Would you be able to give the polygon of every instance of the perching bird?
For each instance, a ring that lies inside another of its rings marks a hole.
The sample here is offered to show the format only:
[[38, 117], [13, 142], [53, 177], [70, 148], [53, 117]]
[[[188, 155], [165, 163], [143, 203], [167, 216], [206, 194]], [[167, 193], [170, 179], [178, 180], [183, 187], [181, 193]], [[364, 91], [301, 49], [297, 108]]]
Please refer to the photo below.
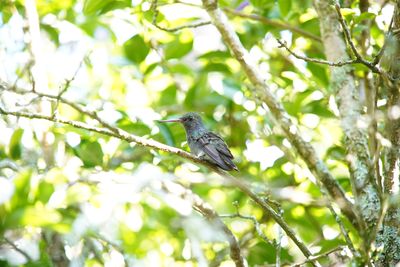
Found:
[[234, 170], [238, 171], [238, 169], [233, 162], [233, 156], [231, 152], [222, 138], [216, 134], [212, 132], [207, 130], [202, 121], [201, 117], [197, 113], [191, 112], [184, 115], [178, 119], [165, 120], [161, 120], [158, 122], [178, 122], [182, 123], [185, 129], [186, 133], [187, 141], [191, 151], [191, 153], [202, 159], [206, 160], [212, 164], [217, 166], [222, 169], [227, 171]]

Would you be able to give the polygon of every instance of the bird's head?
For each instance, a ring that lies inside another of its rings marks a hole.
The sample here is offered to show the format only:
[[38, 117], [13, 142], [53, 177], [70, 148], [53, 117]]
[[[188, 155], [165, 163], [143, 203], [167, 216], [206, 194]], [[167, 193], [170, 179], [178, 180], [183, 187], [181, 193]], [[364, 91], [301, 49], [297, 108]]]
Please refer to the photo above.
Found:
[[159, 120], [159, 122], [179, 122], [183, 124], [186, 130], [193, 130], [200, 127], [204, 127], [202, 121], [201, 117], [197, 113], [191, 112], [185, 114], [184, 115], [177, 119], [163, 120]]

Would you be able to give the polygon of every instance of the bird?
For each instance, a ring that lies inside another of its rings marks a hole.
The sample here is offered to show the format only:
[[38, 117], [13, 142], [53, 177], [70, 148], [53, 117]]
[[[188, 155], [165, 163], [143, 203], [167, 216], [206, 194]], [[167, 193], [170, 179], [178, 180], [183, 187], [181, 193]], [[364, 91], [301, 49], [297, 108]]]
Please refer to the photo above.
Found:
[[194, 112], [189, 112], [177, 119], [163, 120], [158, 121], [162, 123], [169, 122], [178, 122], [184, 125], [186, 137], [191, 153], [201, 159], [205, 160], [215, 166], [227, 171], [233, 170], [238, 171], [237, 167], [233, 161], [234, 158], [225, 141], [218, 135], [208, 130], [204, 125], [201, 116]]

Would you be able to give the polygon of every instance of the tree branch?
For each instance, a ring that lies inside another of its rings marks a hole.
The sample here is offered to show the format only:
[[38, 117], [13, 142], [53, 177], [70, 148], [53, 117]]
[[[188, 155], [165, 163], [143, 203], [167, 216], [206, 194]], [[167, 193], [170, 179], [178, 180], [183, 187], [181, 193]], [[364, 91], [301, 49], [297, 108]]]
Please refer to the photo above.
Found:
[[76, 128], [83, 129], [105, 135], [114, 137], [126, 141], [130, 143], [133, 142], [145, 147], [153, 148], [159, 150], [174, 154], [191, 161], [205, 166], [214, 171], [226, 179], [228, 183], [234, 185], [251, 198], [269, 215], [277, 222], [303, 253], [307, 257], [312, 255], [306, 246], [299, 239], [291, 228], [286, 223], [281, 216], [274, 211], [265, 200], [260, 197], [253, 192], [248, 185], [224, 171], [219, 169], [205, 161], [198, 158], [183, 150], [160, 143], [154, 140], [148, 139], [130, 134], [116, 127], [109, 126], [113, 128], [113, 130], [91, 126], [81, 122], [68, 120], [54, 116], [50, 116], [42, 114], [38, 114], [16, 111], [8, 111], [0, 107], [0, 114], [33, 119], [41, 119], [63, 124], [70, 125]]
[[266, 199], [261, 198], [255, 194], [245, 182], [234, 177], [228, 173], [222, 170], [218, 169], [213, 166], [210, 166], [213, 170], [225, 178], [227, 182], [235, 186], [255, 201], [263, 210], [266, 214], [272, 217], [274, 221], [278, 223], [288, 236], [297, 246], [306, 257], [307, 258], [311, 256], [312, 254], [308, 249], [304, 243], [299, 239], [295, 233], [290, 227], [284, 220], [281, 215], [276, 212], [268, 203]]
[[26, 262], [31, 262], [33, 261], [29, 254], [23, 250], [19, 248], [16, 244], [4, 236], [3, 235], [3, 240], [8, 244], [15, 250], [25, 257], [25, 259], [28, 261]]
[[342, 246], [335, 248], [328, 251], [324, 253], [311, 257], [307, 260], [301, 263], [295, 264], [290, 266], [293, 267], [300, 267], [306, 265], [306, 264], [320, 259], [324, 257], [326, 257], [333, 253], [343, 251], [344, 249], [344, 247], [340, 247]]
[[369, 68], [372, 72], [377, 73], [381, 75], [390, 80], [392, 80], [392, 78], [384, 71], [377, 66], [374, 62], [370, 62], [364, 59], [359, 52], [355, 46], [354, 42], [353, 42], [351, 37], [350, 30], [347, 25], [342, 15], [340, 10], [340, 6], [336, 3], [335, 7], [338, 17], [338, 19], [342, 27], [344, 34], [346, 38], [345, 38], [350, 47], [352, 52], [357, 60], [362, 64]]
[[157, 23], [158, 13], [159, 15], [158, 4], [158, 0], [153, 0], [151, 6], [151, 8], [153, 12], [153, 17], [152, 24], [157, 28], [164, 31], [169, 32], [174, 32], [178, 31], [182, 29], [189, 28], [195, 28], [207, 25], [208, 25], [212, 22], [208, 21], [200, 22], [192, 24], [184, 25], [173, 28], [168, 28], [161, 26]]
[[338, 18], [343, 30], [345, 38], [350, 47], [353, 54], [359, 62], [360, 63], [364, 65], [368, 68], [374, 73], [377, 73], [381, 75], [386, 79], [387, 79], [391, 81], [394, 79], [389, 74], [380, 68], [379, 68], [375, 62], [375, 60], [371, 62], [363, 58], [360, 53], [357, 49], [352, 39], [351, 38], [350, 30], [340, 11], [340, 6], [336, 3], [335, 7]]
[[326, 188], [330, 195], [335, 199], [342, 211], [356, 227], [358, 227], [355, 213], [354, 213], [352, 203], [346, 197], [343, 190], [331, 174], [326, 166], [318, 156], [313, 147], [301, 137], [297, 128], [291, 121], [287, 113], [282, 106], [271, 92], [269, 88], [266, 84], [258, 69], [252, 61], [247, 51], [243, 46], [234, 30], [228, 22], [227, 18], [218, 7], [216, 0], [203, 0], [203, 5], [207, 11], [213, 23], [217, 28], [221, 34], [223, 39], [232, 52], [234, 56], [239, 62], [255, 89], [253, 93], [253, 97], [262, 100], [267, 106], [283, 130], [287, 138], [306, 163], [308, 167], [317, 179], [319, 179]]
[[[246, 262], [242, 255], [241, 251], [240, 246], [236, 238], [229, 228], [225, 225], [216, 211], [207, 203], [203, 200], [196, 194], [182, 186], [173, 182], [173, 189], [171, 189], [170, 182], [163, 181], [163, 189], [191, 202], [193, 207], [199, 212], [206, 218], [214, 224], [218, 226], [225, 234], [229, 243], [231, 260], [232, 259], [237, 267], [243, 267], [247, 266]], [[176, 190], [178, 186], [179, 190]]]
[[302, 56], [296, 53], [289, 48], [285, 42], [279, 39], [276, 39], [279, 44], [280, 44], [280, 48], [282, 47], [286, 49], [290, 54], [299, 59], [309, 62], [327, 65], [331, 66], [340, 67], [346, 65], [357, 63], [359, 63], [361, 62], [357, 59], [353, 59], [345, 61], [333, 62], [321, 59], [310, 58], [308, 57]]
[[254, 216], [246, 216], [239, 213], [239, 211], [238, 211], [234, 214], [227, 214], [221, 215], [218, 217], [223, 218], [239, 218], [252, 221], [254, 225], [256, 231], [259, 236], [262, 240], [268, 244], [273, 245], [273, 244], [265, 235], [261, 229], [260, 224]]
[[[331, 68], [331, 86], [335, 94], [336, 101], [341, 115], [341, 123], [345, 138], [345, 142], [348, 152], [347, 160], [349, 165], [353, 192], [356, 200], [356, 206], [362, 218], [359, 222], [362, 224], [359, 229], [361, 234], [367, 236], [370, 230], [375, 223], [377, 218], [377, 210], [379, 210], [379, 197], [373, 182], [375, 179], [371, 158], [369, 154], [368, 139], [368, 133], [366, 129], [359, 127], [359, 121], [362, 116], [362, 109], [359, 97], [359, 92], [354, 80], [354, 77], [350, 66], [344, 66], [340, 68]], [[341, 33], [336, 12], [329, 2], [324, 0], [314, 0], [314, 5], [320, 19], [320, 25], [325, 52], [326, 56], [329, 61], [348, 60], [349, 58], [346, 50], [346, 46]], [[355, 57], [359, 57], [359, 53], [354, 48]]]
[[320, 37], [309, 32], [294, 26], [288, 23], [273, 19], [271, 19], [261, 16], [254, 14], [246, 14], [237, 10], [236, 10], [229, 8], [224, 7], [223, 10], [224, 11], [229, 14], [235, 16], [253, 20], [258, 21], [266, 25], [289, 30], [300, 35], [304, 36], [316, 41], [321, 42], [321, 38]]
[[[389, 75], [396, 79], [390, 84], [386, 84], [382, 87], [387, 91], [388, 97], [386, 125], [386, 134], [392, 145], [386, 149], [384, 157], [385, 161], [385, 167], [384, 172], [385, 176], [384, 183], [384, 191], [388, 197], [399, 196], [399, 185], [400, 179], [399, 175], [400, 163], [400, 158], [399, 154], [400, 148], [400, 119], [399, 115], [400, 99], [399, 85], [400, 69], [400, 35], [394, 34], [387, 40], [389, 48], [385, 50], [383, 56], [387, 62]], [[387, 206], [383, 204], [381, 209], [381, 213], [384, 217], [383, 224], [376, 239], [379, 246], [383, 246], [383, 250], [379, 255], [378, 262], [379, 266], [394, 266], [400, 262], [400, 235], [399, 231], [400, 225], [400, 209], [399, 204]], [[394, 4], [394, 10], [392, 22], [392, 33], [397, 33], [400, 29], [400, 0], [396, 0]]]

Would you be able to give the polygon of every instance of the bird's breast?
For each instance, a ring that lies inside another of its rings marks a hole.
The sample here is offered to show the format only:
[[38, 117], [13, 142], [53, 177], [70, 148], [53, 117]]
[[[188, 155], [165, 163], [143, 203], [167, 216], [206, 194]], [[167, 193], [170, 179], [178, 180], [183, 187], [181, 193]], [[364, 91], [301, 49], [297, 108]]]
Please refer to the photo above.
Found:
[[202, 156], [203, 153], [204, 155], [204, 152], [201, 147], [200, 143], [198, 141], [191, 138], [188, 139], [188, 144], [190, 148], [190, 152], [194, 155], [198, 156], [198, 157]]

